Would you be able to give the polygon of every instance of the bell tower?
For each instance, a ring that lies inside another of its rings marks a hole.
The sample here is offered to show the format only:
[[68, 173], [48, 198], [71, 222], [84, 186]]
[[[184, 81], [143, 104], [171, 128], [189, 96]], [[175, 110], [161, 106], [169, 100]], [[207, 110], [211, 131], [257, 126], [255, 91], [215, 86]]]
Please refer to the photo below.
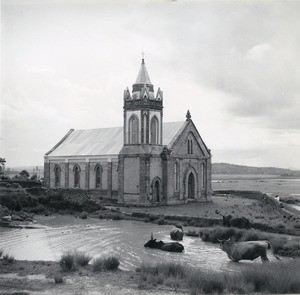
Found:
[[129, 91], [128, 86], [124, 91], [124, 145], [162, 145], [162, 135], [163, 105], [163, 93], [159, 87], [155, 96], [154, 87], [151, 81], [143, 58], [136, 81], [132, 87], [132, 92]]

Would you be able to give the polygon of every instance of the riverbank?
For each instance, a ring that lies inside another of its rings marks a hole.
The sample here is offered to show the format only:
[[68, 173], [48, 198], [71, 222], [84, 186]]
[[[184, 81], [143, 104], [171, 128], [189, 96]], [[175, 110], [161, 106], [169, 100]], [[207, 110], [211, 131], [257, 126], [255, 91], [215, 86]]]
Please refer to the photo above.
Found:
[[63, 272], [57, 262], [30, 261], [14, 261], [10, 263], [0, 258], [0, 288], [1, 294], [29, 294], [39, 294], [52, 295], [56, 294], [115, 295], [143, 295], [158, 294], [162, 295], [173, 294], [181, 295], [186, 294], [248, 294], [260, 292], [278, 294], [300, 293], [300, 283], [298, 279], [300, 275], [300, 260], [292, 260], [284, 262], [251, 265], [236, 263], [236, 272], [223, 272], [207, 271], [200, 268], [194, 269], [175, 263], [163, 264], [165, 263], [143, 265], [135, 271], [124, 271], [118, 270], [114, 271], [94, 272], [90, 264], [70, 272]]

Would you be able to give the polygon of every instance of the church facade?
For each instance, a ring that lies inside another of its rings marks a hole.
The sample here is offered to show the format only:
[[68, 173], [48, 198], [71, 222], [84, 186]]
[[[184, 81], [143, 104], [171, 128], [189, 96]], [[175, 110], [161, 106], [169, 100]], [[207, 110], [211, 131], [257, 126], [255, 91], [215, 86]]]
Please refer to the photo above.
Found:
[[124, 120], [123, 127], [91, 129], [87, 130], [71, 130], [44, 156], [44, 177], [45, 185], [51, 188], [79, 189], [88, 190], [97, 195], [116, 199], [119, 204], [139, 205], [147, 206], [177, 204], [191, 201], [205, 202], [210, 200], [211, 192], [211, 153], [202, 139], [188, 112], [184, 121], [177, 122], [163, 123], [163, 93], [159, 88], [155, 93], [143, 58], [136, 82], [132, 85], [132, 92], [127, 88], [124, 92]]

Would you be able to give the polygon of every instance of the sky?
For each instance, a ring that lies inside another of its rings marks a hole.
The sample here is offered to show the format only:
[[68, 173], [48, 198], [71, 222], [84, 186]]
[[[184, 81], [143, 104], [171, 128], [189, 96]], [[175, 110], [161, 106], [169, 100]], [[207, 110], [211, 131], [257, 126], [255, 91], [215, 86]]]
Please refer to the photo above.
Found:
[[183, 121], [188, 108], [201, 136], [212, 153], [212, 161], [263, 167], [267, 166], [300, 169], [300, 1], [159, 1], [43, 0], [1, 0], [1, 145], [0, 156], [6, 158], [6, 166], [43, 165], [43, 157], [71, 128], [82, 129], [123, 126], [123, 91], [135, 82], [140, 67], [143, 50], [150, 78], [156, 91], [160, 87], [164, 94], [164, 122]]

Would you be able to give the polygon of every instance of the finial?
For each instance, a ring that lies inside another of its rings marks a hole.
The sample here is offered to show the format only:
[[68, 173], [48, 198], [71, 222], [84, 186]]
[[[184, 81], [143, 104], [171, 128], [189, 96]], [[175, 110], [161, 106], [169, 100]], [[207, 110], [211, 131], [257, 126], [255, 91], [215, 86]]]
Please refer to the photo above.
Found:
[[189, 110], [187, 110], [186, 116], [186, 120], [190, 120], [191, 119], [191, 115]]
[[142, 53], [142, 64], [144, 64], [144, 56], [145, 54], [143, 50], [142, 49], [141, 55]]

